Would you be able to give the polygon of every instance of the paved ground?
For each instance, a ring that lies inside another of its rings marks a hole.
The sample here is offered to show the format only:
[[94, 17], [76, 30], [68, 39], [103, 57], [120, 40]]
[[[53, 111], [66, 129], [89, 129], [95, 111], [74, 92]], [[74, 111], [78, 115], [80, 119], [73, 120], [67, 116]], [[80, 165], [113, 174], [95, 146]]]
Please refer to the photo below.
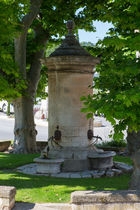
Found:
[[53, 204], [47, 203], [41, 204], [35, 203], [37, 204], [31, 203], [25, 203], [19, 202], [18, 204], [17, 202], [12, 210], [67, 210], [71, 209], [70, 206], [70, 204]]

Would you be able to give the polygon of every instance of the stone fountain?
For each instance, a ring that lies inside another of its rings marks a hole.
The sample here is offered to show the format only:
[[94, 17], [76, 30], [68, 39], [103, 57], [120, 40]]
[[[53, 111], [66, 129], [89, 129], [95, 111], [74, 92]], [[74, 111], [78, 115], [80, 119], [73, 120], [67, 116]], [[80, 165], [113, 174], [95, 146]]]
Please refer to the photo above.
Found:
[[73, 21], [68, 21], [67, 24], [68, 32], [60, 47], [55, 50], [50, 56], [43, 61], [48, 69], [48, 133], [50, 137], [47, 145], [40, 158], [36, 158], [35, 161], [38, 164], [38, 173], [58, 173], [61, 171], [66, 172], [73, 171], [71, 172], [82, 171], [99, 168], [107, 168], [112, 167], [114, 152], [105, 152], [96, 149], [93, 143], [93, 119], [88, 120], [85, 114], [81, 113], [82, 103], [79, 98], [85, 95], [92, 94], [93, 90], [88, 86], [93, 84], [93, 75], [95, 66], [99, 63], [99, 59], [92, 56], [82, 47], [76, 39], [73, 33], [74, 24]]

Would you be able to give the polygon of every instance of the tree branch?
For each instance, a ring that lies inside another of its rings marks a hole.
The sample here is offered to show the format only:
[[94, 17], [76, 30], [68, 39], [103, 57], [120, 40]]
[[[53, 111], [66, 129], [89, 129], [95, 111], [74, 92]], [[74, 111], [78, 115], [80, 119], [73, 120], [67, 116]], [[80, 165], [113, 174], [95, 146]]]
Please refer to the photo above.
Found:
[[25, 79], [26, 77], [26, 39], [28, 30], [31, 25], [33, 21], [36, 17], [39, 12], [40, 8], [41, 5], [43, 0], [30, 0], [30, 4], [29, 13], [24, 16], [22, 20], [23, 25], [23, 29], [21, 33], [18, 38], [15, 39], [15, 59], [18, 65], [19, 65], [19, 69], [21, 74]]
[[22, 20], [22, 22], [24, 26], [24, 28], [28, 30], [28, 29], [32, 23], [33, 21], [36, 17], [39, 12], [41, 4], [42, 4], [43, 0], [30, 0], [30, 6], [29, 13], [24, 16]]
[[28, 76], [29, 82], [30, 80], [30, 85], [29, 89], [33, 91], [34, 92], [37, 88], [38, 83], [40, 79], [41, 64], [41, 60], [44, 56], [44, 55], [46, 44], [49, 38], [49, 33], [48, 31], [43, 29], [43, 27], [39, 24], [35, 29], [34, 27], [35, 34], [36, 32], [36, 37], [34, 41], [36, 45], [38, 50], [32, 54], [32, 57], [30, 70]]

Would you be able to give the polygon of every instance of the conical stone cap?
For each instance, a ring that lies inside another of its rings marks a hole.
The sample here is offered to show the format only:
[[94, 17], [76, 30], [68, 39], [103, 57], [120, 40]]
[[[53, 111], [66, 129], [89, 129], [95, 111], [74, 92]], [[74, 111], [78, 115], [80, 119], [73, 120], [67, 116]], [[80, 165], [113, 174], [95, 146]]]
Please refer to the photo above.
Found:
[[69, 55], [76, 56], [91, 56], [80, 44], [73, 33], [74, 23], [72, 20], [69, 20], [67, 23], [68, 33], [65, 37], [65, 39], [63, 40], [61, 45], [51, 54], [50, 55], [49, 57], [60, 56], [65, 56]]

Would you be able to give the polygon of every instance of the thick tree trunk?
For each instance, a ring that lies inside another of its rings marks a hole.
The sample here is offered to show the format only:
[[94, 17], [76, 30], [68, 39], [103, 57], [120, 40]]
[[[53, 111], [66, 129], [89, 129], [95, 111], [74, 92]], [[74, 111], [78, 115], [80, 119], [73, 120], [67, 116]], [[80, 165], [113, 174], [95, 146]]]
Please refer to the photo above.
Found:
[[133, 156], [134, 153], [140, 149], [140, 131], [136, 133], [136, 132], [135, 133], [134, 131], [130, 133], [129, 131], [127, 137], [127, 142], [129, 154], [131, 156]]
[[15, 123], [14, 132], [15, 136], [13, 148], [13, 152], [16, 153], [31, 153], [36, 152], [36, 136], [37, 132], [35, 128], [34, 118], [33, 113], [33, 100], [30, 98], [32, 97], [22, 97], [20, 98], [15, 100], [14, 104], [15, 106]]
[[128, 133], [127, 139], [128, 145], [128, 149], [133, 161], [133, 164], [134, 168], [130, 183], [130, 189], [136, 190], [140, 190], [140, 130], [138, 133], [134, 132]]
[[[48, 39], [48, 35], [43, 29], [42, 31], [43, 35], [41, 36], [38, 35], [39, 42], [39, 46], [42, 45], [42, 48], [38, 51], [37, 51], [32, 55], [31, 66], [29, 71], [28, 72], [22, 71], [22, 75], [25, 80], [26, 78], [27, 84], [27, 88], [28, 89], [24, 90], [23, 94], [20, 98], [16, 99], [14, 103], [15, 105], [15, 136], [13, 152], [16, 153], [31, 153], [36, 151], [36, 133], [33, 113], [34, 99], [40, 77], [41, 65], [40, 59], [43, 58], [46, 42]], [[40, 32], [40, 27], [38, 29]], [[20, 48], [17, 49], [20, 51]], [[16, 45], [19, 46], [21, 45]], [[20, 70], [22, 69], [21, 67]]]
[[23, 80], [26, 81], [27, 86], [25, 90], [22, 91], [22, 96], [14, 101], [15, 111], [15, 125], [14, 132], [15, 136], [14, 140], [13, 151], [15, 153], [29, 153], [36, 152], [36, 136], [37, 132], [35, 128], [34, 118], [33, 113], [34, 99], [40, 77], [41, 65], [40, 59], [43, 58], [45, 49], [46, 42], [48, 39], [48, 34], [43, 29], [39, 22], [36, 26], [34, 30], [36, 35], [32, 41], [37, 45], [36, 50], [33, 50], [33, 53], [31, 57], [30, 64], [30, 70], [26, 71], [26, 44], [27, 34], [30, 27], [39, 12], [42, 0], [30, 0], [30, 4], [31, 2], [29, 13], [23, 17], [22, 22], [22, 28], [21, 33], [15, 41], [15, 60], [19, 68], [19, 72]]
[[135, 153], [132, 157], [132, 159], [134, 164], [134, 168], [130, 183], [130, 189], [135, 190], [140, 190], [140, 148], [139, 150], [135, 152]]

